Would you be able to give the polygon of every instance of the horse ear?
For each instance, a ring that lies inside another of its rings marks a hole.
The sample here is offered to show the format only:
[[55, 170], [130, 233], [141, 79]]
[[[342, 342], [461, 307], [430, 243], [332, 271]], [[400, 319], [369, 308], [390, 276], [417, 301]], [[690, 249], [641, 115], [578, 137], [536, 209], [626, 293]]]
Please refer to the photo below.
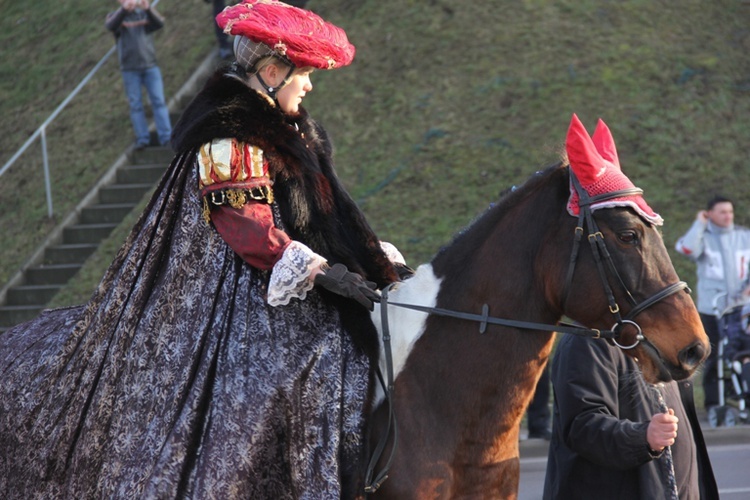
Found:
[[[566, 140], [566, 149], [571, 170], [589, 197], [595, 197], [604, 194], [627, 190], [635, 187], [621, 170], [613, 138], [609, 129], [603, 121], [599, 120], [593, 138], [589, 136], [579, 118], [574, 114], [571, 121]], [[591, 204], [591, 210], [616, 206], [629, 206], [636, 210], [643, 218], [656, 225], [661, 225], [663, 222], [660, 216], [651, 209], [639, 193], [634, 193], [610, 198]], [[579, 194], [571, 181], [570, 189], [571, 193], [568, 201], [567, 208], [570, 214], [576, 216], [580, 215]]]
[[576, 114], [573, 114], [566, 138], [566, 150], [571, 169], [579, 180], [582, 185], [586, 186], [593, 183], [604, 174], [607, 166], [591, 138]]
[[596, 128], [592, 137], [592, 140], [597, 150], [601, 157], [610, 162], [619, 169], [621, 169], [615, 145], [615, 143], [610, 130], [603, 120], [599, 119]]

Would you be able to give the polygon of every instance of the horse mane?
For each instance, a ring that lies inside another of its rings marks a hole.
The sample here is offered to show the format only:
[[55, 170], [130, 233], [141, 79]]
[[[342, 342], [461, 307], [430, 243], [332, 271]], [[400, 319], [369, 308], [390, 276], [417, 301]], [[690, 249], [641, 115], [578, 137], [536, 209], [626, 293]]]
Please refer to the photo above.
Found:
[[465, 263], [464, 255], [479, 244], [479, 240], [491, 232], [493, 227], [497, 224], [524, 200], [532, 196], [554, 182], [560, 182], [559, 178], [564, 175], [567, 177], [567, 162], [564, 160], [548, 166], [532, 175], [520, 186], [509, 188], [501, 192], [499, 199], [486, 210], [475, 218], [471, 223], [454, 236], [451, 242], [441, 248], [432, 260], [433, 268], [438, 269], [462, 269]]

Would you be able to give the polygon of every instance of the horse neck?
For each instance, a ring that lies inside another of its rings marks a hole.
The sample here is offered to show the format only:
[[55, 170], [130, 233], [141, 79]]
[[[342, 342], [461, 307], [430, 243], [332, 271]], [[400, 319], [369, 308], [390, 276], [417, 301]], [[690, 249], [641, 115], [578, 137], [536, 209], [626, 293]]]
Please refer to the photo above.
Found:
[[[540, 260], [556, 253], [543, 251], [543, 247], [558, 246], [556, 261], [565, 260], [572, 241], [562, 238], [563, 226], [571, 217], [564, 215], [567, 185], [563, 185], [563, 175], [557, 171], [547, 174], [546, 180], [507, 200], [481, 218], [433, 261], [434, 273], [442, 280], [437, 300], [437, 307], [476, 313], [487, 303], [490, 315], [499, 318], [554, 324], [560, 317], [561, 306], [550, 290], [559, 288], [564, 272], [559, 264]], [[480, 335], [478, 324], [469, 322], [453, 322], [431, 317], [425, 334], [431, 344], [424, 366], [451, 366], [451, 375], [449, 382], [442, 378], [434, 383], [455, 402], [455, 409], [440, 409], [448, 413], [444, 419], [459, 427], [470, 427], [472, 436], [462, 435], [463, 445], [455, 444], [467, 461], [483, 446], [504, 449], [494, 459], [499, 459], [509, 446], [499, 446], [500, 441], [517, 442], [518, 425], [551, 349], [552, 333], [516, 329], [490, 325], [485, 334]], [[466, 442], [477, 443], [467, 447]]]
[[490, 314], [531, 321], [557, 321], [563, 313], [559, 292], [563, 287], [566, 258], [571, 248], [574, 219], [565, 212], [568, 191], [566, 169], [553, 167], [530, 185], [524, 185], [499, 203], [460, 235], [433, 260], [432, 265], [435, 273], [442, 281], [439, 303], [446, 307], [475, 307], [478, 296], [490, 306]]

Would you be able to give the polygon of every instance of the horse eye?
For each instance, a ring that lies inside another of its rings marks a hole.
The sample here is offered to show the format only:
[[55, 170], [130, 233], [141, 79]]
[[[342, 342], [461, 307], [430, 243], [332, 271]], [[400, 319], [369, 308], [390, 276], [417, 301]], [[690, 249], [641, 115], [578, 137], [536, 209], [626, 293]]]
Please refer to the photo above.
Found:
[[622, 242], [627, 243], [637, 243], [638, 239], [637, 235], [635, 231], [623, 231], [625, 232], [618, 233], [618, 237]]

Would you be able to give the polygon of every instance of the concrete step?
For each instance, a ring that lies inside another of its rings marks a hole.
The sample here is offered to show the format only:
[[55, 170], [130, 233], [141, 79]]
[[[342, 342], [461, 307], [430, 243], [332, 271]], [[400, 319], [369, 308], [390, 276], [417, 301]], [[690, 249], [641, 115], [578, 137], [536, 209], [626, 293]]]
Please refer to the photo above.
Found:
[[36, 305], [41, 307], [47, 304], [57, 293], [64, 286], [60, 285], [24, 285], [10, 288], [7, 295], [6, 305], [11, 306], [21, 306], [25, 305], [30, 306]]
[[132, 203], [137, 204], [142, 198], [144, 194], [154, 187], [153, 183], [144, 184], [140, 184], [118, 185], [117, 184], [101, 188], [99, 192], [99, 199], [101, 204], [117, 204]]
[[137, 205], [130, 203], [120, 203], [116, 204], [100, 204], [82, 208], [79, 224], [98, 224], [115, 223], [119, 224], [133, 209]]
[[173, 158], [174, 153], [170, 147], [148, 147], [138, 151], [133, 151], [132, 156], [132, 164], [142, 165], [149, 164], [161, 164], [165, 166], [168, 166]]
[[157, 164], [131, 165], [118, 169], [116, 177], [118, 184], [136, 184], [155, 183], [160, 180], [167, 168], [167, 164], [163, 163], [155, 163]]
[[37, 305], [33, 305], [31, 306], [4, 306], [0, 307], [0, 328], [9, 328], [23, 322], [33, 319], [39, 315], [44, 308], [44, 307]]
[[46, 248], [44, 262], [46, 264], [81, 264], [95, 251], [98, 245], [89, 243], [87, 244], [70, 244], [52, 245]]
[[25, 276], [26, 285], [62, 285], [68, 282], [81, 268], [81, 264], [69, 264], [47, 265], [40, 266], [27, 269]]
[[116, 223], [106, 223], [104, 224], [82, 224], [74, 225], [64, 228], [63, 233], [63, 244], [99, 243], [108, 236], [117, 225]]

